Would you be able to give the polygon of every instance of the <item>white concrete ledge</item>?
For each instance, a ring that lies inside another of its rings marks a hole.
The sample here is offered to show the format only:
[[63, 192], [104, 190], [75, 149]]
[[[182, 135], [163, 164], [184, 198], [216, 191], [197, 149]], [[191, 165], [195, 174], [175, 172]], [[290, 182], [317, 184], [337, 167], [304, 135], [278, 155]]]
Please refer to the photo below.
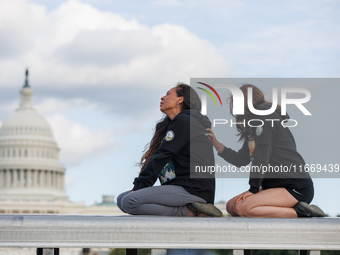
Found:
[[70, 247], [87, 247], [120, 248], [187, 249], [260, 249], [329, 250], [340, 250], [340, 218], [316, 218], [294, 219], [246, 218], [199, 218], [143, 216], [100, 216], [78, 215], [52, 215], [12, 214], [10, 215], [0, 215], [0, 247], [38, 247], [42, 248], [49, 247], [61, 248]]

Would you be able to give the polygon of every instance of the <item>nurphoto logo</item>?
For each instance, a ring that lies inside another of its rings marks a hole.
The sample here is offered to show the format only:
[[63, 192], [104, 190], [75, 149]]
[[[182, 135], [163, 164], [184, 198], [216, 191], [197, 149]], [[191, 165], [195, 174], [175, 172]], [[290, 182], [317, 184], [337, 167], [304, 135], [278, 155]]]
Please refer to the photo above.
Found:
[[[308, 116], [312, 115], [306, 108], [303, 104], [308, 102], [311, 98], [311, 94], [309, 90], [304, 88], [292, 87], [282, 87], [280, 91], [281, 96], [280, 100], [281, 110], [281, 115], [287, 115], [287, 105], [291, 104], [296, 106], [304, 115]], [[244, 95], [240, 88], [234, 85], [226, 84], [215, 84], [214, 87], [208, 84], [201, 82], [195, 82], [205, 86], [215, 93], [219, 100], [222, 107], [222, 101], [216, 89], [228, 89], [231, 93], [233, 98], [232, 103], [233, 115], [244, 115]], [[249, 87], [247, 91], [247, 104], [249, 111], [255, 115], [262, 116], [269, 115], [276, 111], [278, 104], [278, 88], [273, 86], [272, 90], [272, 104], [270, 108], [265, 110], [260, 110], [256, 109], [253, 105], [253, 96], [252, 87]], [[287, 119], [280, 122], [282, 126], [287, 127], [293, 127], [297, 126], [298, 122], [294, 119]], [[202, 108], [202, 114], [207, 116], [207, 99], [206, 94], [201, 94]], [[251, 124], [254, 120], [263, 123], [259, 126], [263, 126], [264, 124], [263, 120], [258, 119], [254, 119], [247, 122], [237, 123], [230, 119], [230, 125], [241, 124], [245, 126], [247, 123], [249, 127], [255, 127]], [[225, 119], [212, 119], [213, 127], [219, 124], [227, 124], [229, 121]], [[216, 101], [214, 97], [211, 92], [206, 89], [200, 87], [196, 87], [199, 89], [207, 93], [213, 100], [216, 106], [217, 105]], [[288, 95], [290, 93], [298, 94], [305, 96], [301, 98], [289, 98]], [[275, 121], [280, 121], [279, 119], [266, 119], [266, 121], [270, 121], [273, 127]], [[288, 126], [288, 122], [293, 122], [294, 124]]]

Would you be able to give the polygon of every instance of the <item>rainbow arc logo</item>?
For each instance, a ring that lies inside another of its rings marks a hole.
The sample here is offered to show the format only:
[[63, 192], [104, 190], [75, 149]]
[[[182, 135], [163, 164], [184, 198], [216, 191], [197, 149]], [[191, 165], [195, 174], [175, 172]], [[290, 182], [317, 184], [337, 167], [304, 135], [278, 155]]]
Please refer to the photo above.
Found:
[[[215, 93], [215, 94], [218, 98], [221, 105], [222, 107], [222, 102], [220, 97], [216, 90], [211, 86], [207, 84], [200, 82], [196, 82], [198, 83], [205, 86]], [[197, 87], [197, 88], [202, 90], [206, 92], [209, 96], [210, 95], [213, 100], [215, 104], [216, 105], [217, 105], [216, 101], [214, 97], [211, 92], [206, 89], [199, 87]]]

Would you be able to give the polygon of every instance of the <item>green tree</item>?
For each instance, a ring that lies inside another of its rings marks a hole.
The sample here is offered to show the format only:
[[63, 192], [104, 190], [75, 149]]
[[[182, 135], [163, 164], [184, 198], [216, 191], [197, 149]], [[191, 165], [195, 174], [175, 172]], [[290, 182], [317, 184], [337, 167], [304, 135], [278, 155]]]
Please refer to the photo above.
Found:
[[125, 255], [125, 249], [121, 248], [114, 248], [116, 249], [112, 249], [109, 255]]
[[330, 250], [326, 251], [321, 251], [321, 255], [340, 255], [340, 251], [338, 251], [334, 250], [336, 251]]

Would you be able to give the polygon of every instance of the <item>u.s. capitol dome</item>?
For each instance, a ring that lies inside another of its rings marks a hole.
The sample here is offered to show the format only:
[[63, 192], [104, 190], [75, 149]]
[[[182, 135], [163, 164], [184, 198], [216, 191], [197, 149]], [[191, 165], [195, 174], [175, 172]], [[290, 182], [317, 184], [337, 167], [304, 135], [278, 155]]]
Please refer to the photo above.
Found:
[[[65, 167], [59, 160], [59, 149], [53, 135], [51, 127], [44, 117], [39, 114], [34, 108], [32, 104], [32, 95], [33, 91], [30, 86], [28, 80], [28, 71], [26, 71], [26, 78], [25, 83], [21, 90], [21, 101], [19, 107], [15, 112], [5, 119], [0, 129], [0, 213], [30, 213], [39, 214], [43, 213], [64, 214], [97, 214], [101, 215], [123, 214], [115, 204], [113, 196], [104, 196], [104, 202], [90, 206], [86, 206], [84, 202], [71, 202], [65, 192]], [[0, 255], [6, 254], [7, 250], [2, 252], [0, 249]]]
[[[51, 127], [44, 117], [39, 114], [33, 107], [32, 102], [32, 90], [28, 82], [28, 71], [26, 71], [26, 81], [21, 91], [21, 101], [19, 107], [15, 112], [5, 119], [0, 129], [0, 214], [14, 213], [19, 214], [25, 213], [32, 214], [77, 214], [116, 215], [123, 214], [115, 204], [113, 196], [104, 196], [102, 203], [97, 204], [90, 206], [86, 206], [84, 202], [70, 202], [64, 190], [65, 166], [59, 162], [59, 149], [53, 135]], [[32, 248], [23, 249], [3, 248], [0, 251], [0, 255], [15, 254], [22, 255], [33, 254], [36, 250]], [[67, 255], [80, 254], [79, 248], [63, 248], [63, 254]]]
[[47, 200], [51, 201], [62, 200], [67, 200], [67, 196], [64, 191], [64, 176], [65, 168], [59, 161], [59, 149], [54, 139], [51, 127], [44, 117], [39, 114], [33, 107], [31, 97], [33, 92], [28, 82], [28, 73], [26, 70], [26, 80], [21, 92], [21, 100], [19, 108], [3, 122], [0, 131], [0, 196], [2, 200], [7, 199], [14, 200]]

